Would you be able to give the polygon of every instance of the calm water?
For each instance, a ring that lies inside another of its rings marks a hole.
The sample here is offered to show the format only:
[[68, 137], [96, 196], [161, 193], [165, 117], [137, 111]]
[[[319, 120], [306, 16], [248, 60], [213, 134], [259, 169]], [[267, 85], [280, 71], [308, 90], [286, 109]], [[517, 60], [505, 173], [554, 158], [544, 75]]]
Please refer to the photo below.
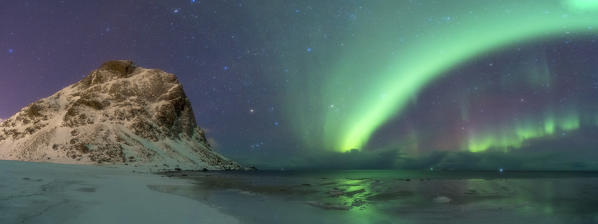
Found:
[[291, 172], [240, 172], [236, 173], [206, 172], [187, 172], [171, 174], [174, 178], [189, 178], [196, 182], [195, 187], [167, 186], [150, 186], [152, 189], [188, 197], [208, 203], [231, 215], [235, 216], [247, 223], [598, 223], [598, 173], [584, 172], [470, 172], [424, 172], [377, 170], [361, 171]]

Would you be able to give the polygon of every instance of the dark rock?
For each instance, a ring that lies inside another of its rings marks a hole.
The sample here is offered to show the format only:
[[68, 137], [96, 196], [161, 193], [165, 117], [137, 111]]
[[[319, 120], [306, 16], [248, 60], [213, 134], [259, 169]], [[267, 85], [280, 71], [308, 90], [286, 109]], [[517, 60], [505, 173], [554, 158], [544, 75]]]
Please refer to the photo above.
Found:
[[329, 202], [323, 202], [309, 201], [306, 203], [312, 206], [328, 210], [349, 210], [351, 207], [345, 205], [328, 203]]
[[251, 166], [249, 167], [245, 167], [244, 170], [247, 171], [257, 171], [258, 170], [255, 166]]

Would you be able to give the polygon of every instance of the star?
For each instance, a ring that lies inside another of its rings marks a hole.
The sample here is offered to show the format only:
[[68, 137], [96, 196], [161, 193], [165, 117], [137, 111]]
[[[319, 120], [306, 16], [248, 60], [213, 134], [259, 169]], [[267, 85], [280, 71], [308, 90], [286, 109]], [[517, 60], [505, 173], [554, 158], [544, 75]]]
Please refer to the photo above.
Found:
[[174, 9], [173, 12], [173, 13], [178, 14], [180, 11], [180, 9], [176, 8], [178, 9]]
[[8, 48], [8, 53], [10, 54], [14, 53], [14, 49], [10, 48], [9, 50]]
[[306, 50], [307, 52], [311, 52], [313, 50], [311, 48], [307, 48]]
[[249, 111], [250, 113], [254, 113], [256, 111], [252, 108], [250, 108]]

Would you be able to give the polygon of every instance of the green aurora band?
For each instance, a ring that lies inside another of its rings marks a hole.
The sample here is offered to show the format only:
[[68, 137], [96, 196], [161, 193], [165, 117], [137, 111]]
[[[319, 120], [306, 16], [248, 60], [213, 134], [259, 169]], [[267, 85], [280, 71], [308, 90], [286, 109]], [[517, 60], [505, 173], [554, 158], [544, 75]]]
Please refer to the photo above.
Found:
[[507, 151], [512, 148], [520, 148], [526, 140], [543, 137], [554, 136], [558, 133], [577, 130], [581, 125], [580, 115], [578, 113], [568, 112], [557, 118], [555, 116], [549, 115], [544, 116], [543, 120], [538, 120], [533, 118], [521, 119], [524, 122], [519, 122], [514, 124], [510, 124], [505, 127], [494, 127], [489, 130], [484, 130], [474, 133], [470, 133], [469, 142], [462, 147], [472, 152], [480, 152], [491, 148], [500, 149]]
[[[491, 1], [468, 0], [451, 3], [444, 1], [425, 1], [419, 7], [412, 7], [402, 1], [369, 2], [369, 7], [375, 14], [357, 14], [358, 18], [369, 18], [368, 22], [357, 25], [357, 33], [369, 33], [368, 37], [348, 39], [343, 52], [339, 52], [340, 58], [332, 64], [331, 70], [315, 74], [312, 81], [319, 80], [318, 89], [310, 92], [316, 93], [307, 97], [318, 101], [325, 110], [321, 109], [323, 125], [313, 126], [319, 120], [304, 118], [297, 121], [295, 125], [304, 133], [310, 128], [321, 135], [323, 146], [342, 152], [363, 148], [377, 129], [390, 119], [398, 116], [427, 84], [441, 77], [451, 69], [479, 56], [529, 41], [550, 38], [578, 36], [598, 32], [598, 1], [590, 0], [507, 0], [496, 3]], [[551, 134], [557, 129], [567, 130], [576, 127], [573, 116], [564, 120], [547, 117], [542, 128], [518, 128], [510, 131], [516, 134], [503, 134], [504, 138], [493, 138], [483, 134], [474, 134], [466, 148], [472, 151], [480, 151], [492, 146], [517, 146], [525, 139]], [[379, 53], [388, 51], [392, 48], [392, 54]]]

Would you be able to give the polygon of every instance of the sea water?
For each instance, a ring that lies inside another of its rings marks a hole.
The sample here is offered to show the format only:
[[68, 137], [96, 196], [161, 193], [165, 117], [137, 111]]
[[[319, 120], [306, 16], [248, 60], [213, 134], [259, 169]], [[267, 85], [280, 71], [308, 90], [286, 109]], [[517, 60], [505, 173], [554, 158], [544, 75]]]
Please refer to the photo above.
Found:
[[598, 223], [598, 173], [590, 172], [508, 172], [407, 171], [387, 170], [344, 170], [342, 171], [269, 171], [247, 172], [190, 172], [168, 173], [174, 178], [187, 178], [194, 181], [194, 187], [176, 186], [149, 186], [155, 190], [180, 195], [207, 203], [226, 213], [236, 217], [244, 223]]

